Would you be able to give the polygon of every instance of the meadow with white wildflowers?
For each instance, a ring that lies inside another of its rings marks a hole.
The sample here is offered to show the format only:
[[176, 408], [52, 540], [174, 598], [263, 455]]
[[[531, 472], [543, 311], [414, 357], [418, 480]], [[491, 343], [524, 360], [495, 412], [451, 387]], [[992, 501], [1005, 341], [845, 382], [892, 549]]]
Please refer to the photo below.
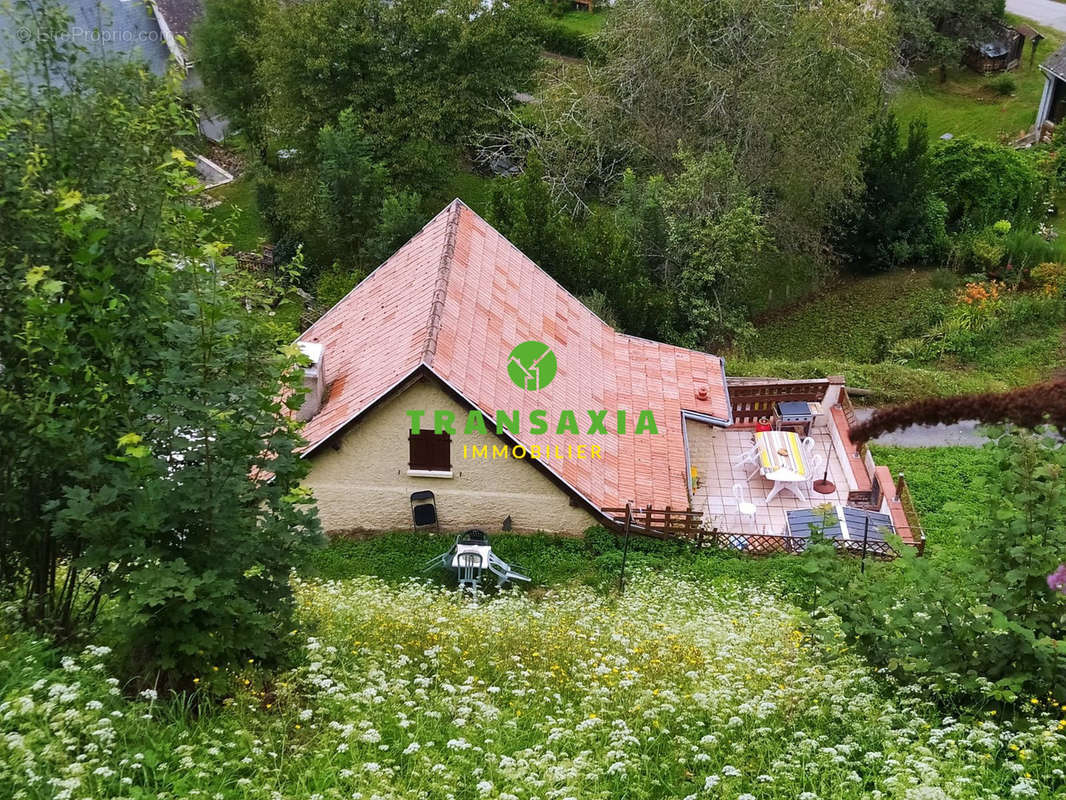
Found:
[[473, 600], [439, 586], [413, 582], [392, 585], [369, 576], [340, 581], [295, 581], [300, 610], [300, 664], [273, 678], [254, 669], [231, 675], [231, 699], [195, 710], [147, 691], [132, 699], [106, 672], [106, 648], [89, 647], [77, 657], [64, 657], [7, 624], [0, 666], [0, 797], [22, 799], [198, 798], [255, 800], [392, 800], [400, 798], [532, 800], [631, 798], [723, 798], [730, 800], [877, 798], [924, 800], [1065, 796], [1066, 728], [1059, 706], [1038, 699], [1009, 723], [987, 708], [964, 718], [946, 717], [926, 701], [919, 686], [893, 686], [847, 649], [833, 620], [815, 622], [768, 590], [736, 589], [646, 571], [635, 576], [622, 597], [572, 585], [540, 594], [516, 591]]

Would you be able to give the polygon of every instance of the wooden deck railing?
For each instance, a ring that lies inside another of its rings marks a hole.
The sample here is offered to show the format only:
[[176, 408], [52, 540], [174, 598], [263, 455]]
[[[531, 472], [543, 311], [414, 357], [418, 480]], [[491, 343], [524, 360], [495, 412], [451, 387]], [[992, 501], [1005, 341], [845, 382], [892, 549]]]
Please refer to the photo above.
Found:
[[[900, 472], [896, 484], [896, 491], [899, 502], [906, 517], [910, 538], [917, 549], [919, 555], [924, 555], [926, 539], [915, 504], [904, 474]], [[905, 532], [897, 531], [901, 536]]]
[[[684, 510], [674, 510], [669, 507], [658, 509], [649, 506], [632, 509], [632, 517], [631, 532], [662, 539], [679, 539], [693, 542], [697, 540], [701, 527], [703, 515], [699, 512]], [[615, 527], [620, 530], [625, 524], [627, 508], [602, 508], [603, 512], [611, 516]]]
[[753, 425], [761, 417], [772, 415], [776, 403], [789, 401], [822, 402], [825, 397], [829, 384], [827, 379], [800, 381], [777, 380], [772, 381], [738, 379], [729, 381], [728, 387], [732, 408], [734, 425]]
[[854, 428], [857, 424], [857, 419], [853, 403], [847, 391], [846, 387], [842, 387], [840, 393], [840, 405], [843, 411], [848, 424], [849, 428]]

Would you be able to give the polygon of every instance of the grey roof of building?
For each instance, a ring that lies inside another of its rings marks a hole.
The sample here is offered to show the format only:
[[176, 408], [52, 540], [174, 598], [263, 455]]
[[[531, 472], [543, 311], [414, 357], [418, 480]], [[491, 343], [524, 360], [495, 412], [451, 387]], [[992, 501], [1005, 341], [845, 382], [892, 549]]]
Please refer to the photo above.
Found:
[[1066, 45], [1064, 45], [1049, 56], [1041, 64], [1041, 68], [1046, 72], [1062, 80], [1066, 80]]
[[164, 18], [171, 32], [187, 39], [192, 26], [203, 16], [203, 0], [154, 0], [159, 12]]
[[[88, 55], [98, 57], [139, 57], [144, 59], [152, 71], [161, 75], [168, 69], [169, 52], [150, 10], [144, 0], [61, 0], [72, 19], [68, 34], [70, 41], [87, 49]], [[35, 32], [19, 28], [11, 16], [0, 12], [0, 67], [10, 66], [14, 49], [27, 47], [23, 42]]]

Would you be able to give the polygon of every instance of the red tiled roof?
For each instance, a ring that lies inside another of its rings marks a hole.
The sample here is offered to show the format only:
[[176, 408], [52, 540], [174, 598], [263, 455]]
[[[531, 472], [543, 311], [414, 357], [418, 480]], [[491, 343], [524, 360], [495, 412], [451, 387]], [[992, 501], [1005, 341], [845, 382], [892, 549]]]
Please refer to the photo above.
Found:
[[[325, 380], [330, 387], [328, 401], [304, 428], [308, 454], [423, 365], [491, 420], [498, 409], [522, 412], [523, 430], [516, 438], [524, 445], [598, 444], [604, 449], [603, 459], [543, 461], [545, 466], [597, 507], [637, 504], [687, 508], [687, 476], [682, 410], [728, 424], [731, 411], [720, 357], [617, 333], [464, 204], [457, 199], [303, 334], [299, 340], [324, 343]], [[533, 392], [515, 386], [506, 372], [511, 349], [525, 340], [543, 341], [555, 352], [559, 369], [549, 386]], [[607, 409], [608, 436], [584, 433], [588, 410]], [[553, 433], [560, 410], [576, 411], [582, 435]], [[535, 409], [547, 409], [550, 431], [542, 436], [527, 434], [528, 412]], [[633, 434], [639, 410], [652, 409], [660, 435]], [[615, 435], [615, 409], [627, 410], [628, 433]], [[699, 388], [706, 388], [706, 399], [697, 398]]]

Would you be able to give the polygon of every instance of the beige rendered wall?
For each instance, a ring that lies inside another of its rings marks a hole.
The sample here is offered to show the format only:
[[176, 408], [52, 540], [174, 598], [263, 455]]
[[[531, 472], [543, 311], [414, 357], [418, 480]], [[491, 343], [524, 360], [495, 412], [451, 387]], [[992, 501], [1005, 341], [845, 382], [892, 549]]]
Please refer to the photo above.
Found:
[[[509, 514], [515, 531], [542, 531], [577, 534], [597, 522], [586, 508], [570, 506], [570, 496], [527, 460], [501, 459], [463, 459], [463, 445], [502, 445], [504, 441], [493, 434], [465, 436], [461, 430], [467, 411], [430, 378], [424, 378], [371, 411], [347, 431], [311, 454], [312, 469], [304, 484], [315, 492], [322, 522], [326, 531], [407, 529], [411, 527], [410, 494], [418, 490], [432, 490], [435, 495], [441, 527], [449, 531], [477, 527], [496, 532]], [[431, 425], [435, 408], [454, 411], [457, 433], [451, 437], [453, 478], [408, 476], [410, 418], [405, 412], [409, 409], [425, 409]], [[331, 446], [340, 440], [339, 450]]]

